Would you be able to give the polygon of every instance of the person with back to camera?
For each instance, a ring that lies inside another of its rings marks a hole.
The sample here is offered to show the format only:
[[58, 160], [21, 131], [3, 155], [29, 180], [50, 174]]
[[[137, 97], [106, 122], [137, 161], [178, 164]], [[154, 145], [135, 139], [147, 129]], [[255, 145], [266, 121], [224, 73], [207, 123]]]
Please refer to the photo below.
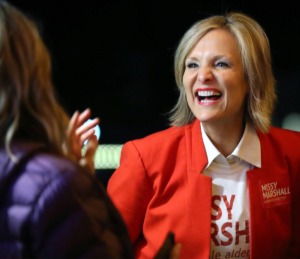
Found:
[[262, 27], [251, 17], [240, 12], [231, 12], [224, 15], [215, 15], [196, 22], [183, 36], [176, 50], [174, 64], [176, 82], [179, 90], [179, 98], [170, 115], [171, 127], [143, 138], [125, 143], [121, 152], [120, 165], [112, 175], [108, 183], [108, 193], [126, 222], [135, 251], [135, 258], [151, 258], [168, 231], [174, 231], [175, 241], [181, 244], [180, 258], [192, 259], [219, 258], [300, 258], [300, 133], [271, 126], [271, 119], [276, 100], [275, 79], [272, 71], [269, 41]]
[[[82, 113], [75, 112], [70, 122], [67, 114], [56, 100], [51, 78], [51, 67], [50, 56], [33, 21], [7, 2], [0, 0], [0, 146], [0, 258], [132, 258], [132, 248], [126, 227], [122, 219], [108, 197], [105, 189], [99, 185], [90, 172], [92, 166], [89, 162], [94, 155], [98, 144], [93, 128], [100, 121], [97, 117], [89, 125], [81, 126], [91, 115], [89, 108]], [[73, 135], [77, 143], [90, 139], [87, 145], [86, 157], [78, 157], [76, 149], [78, 145], [67, 141], [67, 134]], [[66, 132], [69, 123], [80, 128], [75, 132], [71, 128]]]
[[[94, 157], [98, 144], [94, 128], [99, 122], [98, 117], [85, 124], [91, 115], [91, 110], [87, 109], [80, 113], [76, 111], [70, 119], [56, 98], [51, 76], [51, 62], [50, 55], [33, 20], [7, 2], [0, 0], [0, 191], [0, 258], [106, 258], [134, 258], [133, 249], [124, 221], [112, 203], [105, 189], [93, 174], [94, 170]], [[157, 252], [157, 259], [169, 258], [178, 259], [179, 249], [166, 239]], [[85, 152], [82, 153], [83, 143], [88, 140]]]

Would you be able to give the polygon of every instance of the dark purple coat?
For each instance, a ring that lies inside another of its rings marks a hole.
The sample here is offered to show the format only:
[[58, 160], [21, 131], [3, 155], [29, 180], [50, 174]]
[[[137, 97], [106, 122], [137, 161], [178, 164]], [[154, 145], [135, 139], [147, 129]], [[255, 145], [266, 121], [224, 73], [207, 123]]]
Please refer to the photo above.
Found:
[[133, 258], [129, 237], [123, 221], [108, 197], [104, 188], [96, 179], [77, 165], [66, 159], [40, 149], [34, 143], [18, 143], [13, 146], [13, 151], [21, 160], [27, 155], [31, 154], [29, 159], [18, 166], [12, 162], [4, 148], [0, 146], [0, 258]]

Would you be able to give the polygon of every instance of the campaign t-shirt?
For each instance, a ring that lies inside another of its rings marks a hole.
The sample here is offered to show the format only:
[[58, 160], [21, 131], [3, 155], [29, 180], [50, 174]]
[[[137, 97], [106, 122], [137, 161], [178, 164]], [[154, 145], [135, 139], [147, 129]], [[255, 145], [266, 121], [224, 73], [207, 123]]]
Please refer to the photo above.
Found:
[[212, 197], [211, 220], [211, 247], [210, 258], [250, 258], [250, 223], [249, 200], [247, 185], [247, 177], [246, 172], [254, 166], [261, 167], [260, 148], [260, 144], [256, 133], [250, 125], [247, 124], [243, 137], [231, 155], [225, 157], [217, 150], [201, 127], [202, 131], [203, 139], [208, 158], [208, 164], [203, 174], [212, 177]]

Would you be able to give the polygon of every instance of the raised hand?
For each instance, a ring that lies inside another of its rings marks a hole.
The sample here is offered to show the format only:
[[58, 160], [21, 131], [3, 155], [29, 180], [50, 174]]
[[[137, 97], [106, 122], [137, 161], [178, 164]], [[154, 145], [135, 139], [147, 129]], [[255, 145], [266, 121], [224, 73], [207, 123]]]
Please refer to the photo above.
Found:
[[[91, 110], [88, 108], [82, 112], [75, 111], [73, 115], [70, 120], [67, 131], [67, 139], [65, 144], [64, 142], [64, 150], [67, 155], [76, 159], [80, 165], [87, 169], [89, 172], [94, 173], [94, 157], [98, 144], [97, 139], [95, 135], [95, 131], [94, 127], [100, 123], [99, 117], [92, 120], [91, 119], [88, 123], [84, 123], [91, 117]], [[83, 145], [86, 140], [88, 141], [84, 154], [82, 151]]]

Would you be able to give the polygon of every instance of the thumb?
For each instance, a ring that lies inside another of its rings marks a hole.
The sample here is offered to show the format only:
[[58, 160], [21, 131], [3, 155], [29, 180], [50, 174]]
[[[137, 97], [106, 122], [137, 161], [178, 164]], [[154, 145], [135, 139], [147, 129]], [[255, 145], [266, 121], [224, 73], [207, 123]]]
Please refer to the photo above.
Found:
[[94, 173], [95, 169], [94, 160], [95, 154], [98, 147], [98, 141], [96, 136], [94, 135], [92, 136], [91, 136], [86, 146], [84, 155], [83, 156], [80, 160], [80, 165], [90, 172], [90, 173]]

